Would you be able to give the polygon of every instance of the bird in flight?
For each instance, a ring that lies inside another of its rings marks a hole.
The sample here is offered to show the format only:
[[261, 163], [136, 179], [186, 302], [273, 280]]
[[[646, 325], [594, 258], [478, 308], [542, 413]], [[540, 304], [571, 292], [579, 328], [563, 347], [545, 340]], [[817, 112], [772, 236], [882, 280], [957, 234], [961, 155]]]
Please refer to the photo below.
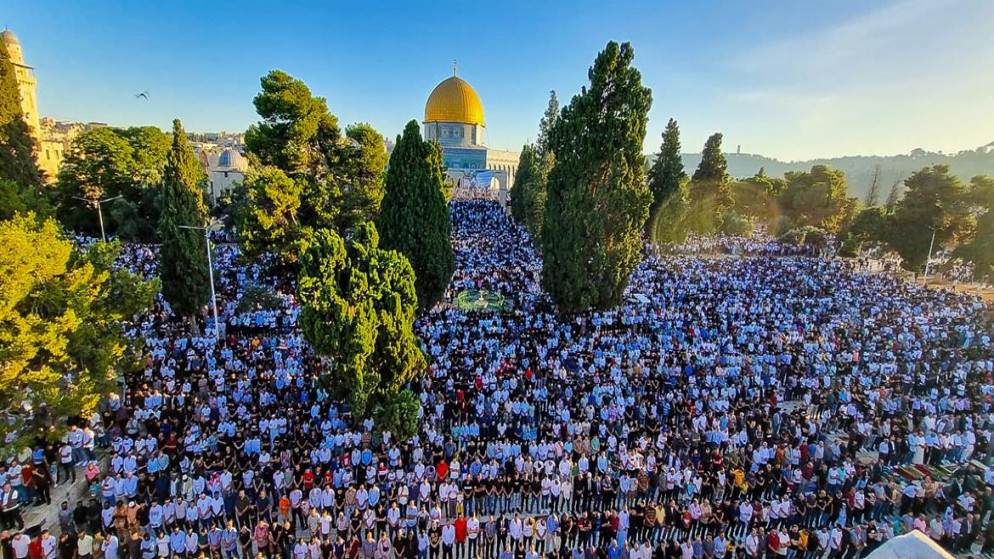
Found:
[[134, 94], [135, 99], [143, 98], [148, 101], [149, 97], [148, 91], [145, 91], [140, 93]]

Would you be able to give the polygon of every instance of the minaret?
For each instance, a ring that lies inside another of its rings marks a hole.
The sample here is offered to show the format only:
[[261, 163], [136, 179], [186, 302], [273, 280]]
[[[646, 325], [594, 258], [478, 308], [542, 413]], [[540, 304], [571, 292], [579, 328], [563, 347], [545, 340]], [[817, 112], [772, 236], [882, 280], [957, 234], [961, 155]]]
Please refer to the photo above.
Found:
[[36, 91], [37, 82], [33, 73], [33, 68], [25, 64], [23, 54], [20, 43], [15, 34], [6, 28], [0, 35], [7, 50], [12, 64], [15, 69], [15, 75], [21, 99], [22, 112], [36, 142], [40, 143], [40, 119], [37, 106]]

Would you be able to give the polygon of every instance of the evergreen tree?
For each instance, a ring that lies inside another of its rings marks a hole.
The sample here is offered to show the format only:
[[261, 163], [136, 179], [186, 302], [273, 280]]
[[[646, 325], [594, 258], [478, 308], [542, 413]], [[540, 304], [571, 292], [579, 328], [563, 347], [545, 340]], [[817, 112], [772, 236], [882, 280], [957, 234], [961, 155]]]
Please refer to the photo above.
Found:
[[[551, 90], [548, 106], [540, 122], [539, 134], [534, 146], [539, 161], [544, 163], [553, 156], [549, 146], [549, 137], [552, 129], [555, 124], [559, 114], [559, 104], [555, 90]], [[549, 160], [545, 170], [548, 170], [551, 166], [551, 160]]]
[[716, 133], [708, 138], [702, 152], [702, 159], [692, 178], [689, 190], [688, 227], [696, 233], [714, 233], [721, 225], [721, 217], [725, 210], [731, 207], [733, 202], [731, 194], [730, 181], [727, 171], [727, 161], [721, 150], [722, 133]]
[[17, 211], [32, 210], [46, 213], [48, 209], [40, 190], [42, 182], [42, 176], [35, 162], [35, 154], [36, 146], [28, 126], [23, 117], [20, 95], [16, 80], [15, 68], [11, 62], [5, 45], [0, 40], [0, 182], [8, 182], [0, 191], [0, 217], [7, 218]]
[[905, 182], [906, 192], [888, 221], [887, 233], [890, 247], [902, 257], [902, 264], [905, 269], [916, 272], [921, 271], [928, 257], [933, 231], [935, 231], [933, 253], [957, 242], [968, 234], [973, 224], [965, 189], [959, 178], [951, 174], [947, 165], [935, 165], [921, 170], [911, 175]]
[[290, 179], [282, 170], [270, 166], [250, 175], [236, 190], [233, 217], [240, 235], [240, 248], [247, 258], [253, 259], [266, 252], [278, 255], [288, 262], [297, 261], [297, 243], [303, 231], [297, 216], [301, 203], [303, 181]]
[[455, 269], [454, 254], [450, 237], [451, 224], [449, 210], [443, 191], [442, 151], [438, 145], [422, 140], [418, 122], [413, 120], [406, 125], [403, 135], [398, 137], [395, 147], [390, 157], [377, 229], [381, 232], [383, 249], [397, 251], [406, 256], [415, 271], [418, 302], [422, 311], [432, 308], [442, 297]]
[[183, 228], [182, 226], [201, 227], [206, 225], [207, 215], [200, 186], [197, 182], [199, 167], [179, 119], [175, 119], [173, 129], [172, 147], [167, 157], [161, 194], [161, 214], [158, 231], [162, 245], [161, 249], [159, 267], [163, 295], [176, 315], [189, 317], [193, 331], [198, 331], [196, 316], [208, 302], [210, 294], [210, 282], [206, 251], [207, 247], [204, 230]]
[[677, 194], [686, 176], [682, 160], [678, 125], [676, 119], [670, 118], [662, 135], [662, 142], [660, 150], [648, 173], [648, 185], [653, 197], [650, 207], [649, 218], [651, 223], [659, 209], [671, 196]]
[[543, 262], [543, 281], [546, 289], [563, 312], [592, 308], [608, 308], [619, 303], [631, 272], [641, 258], [641, 233], [647, 218], [651, 197], [644, 179], [645, 158], [642, 153], [652, 92], [642, 85], [640, 72], [632, 66], [634, 52], [629, 43], [619, 44], [612, 41], [598, 55], [588, 73], [590, 83], [562, 110], [550, 136], [550, 149], [556, 156], [548, 180], [546, 208], [542, 230]]
[[985, 281], [989, 283], [994, 283], [994, 177], [983, 175], [972, 177], [967, 198], [974, 214], [976, 214], [976, 226], [968, 240], [957, 247], [953, 253], [953, 257], [960, 258], [973, 265], [973, 280], [978, 281]]
[[61, 233], [59, 225], [53, 219], [41, 220], [28, 213], [0, 222], [0, 352], [0, 436], [6, 449], [20, 449], [26, 444], [35, 445], [39, 439], [55, 442], [61, 439], [67, 427], [67, 417], [91, 416], [104, 396], [115, 389], [118, 374], [134, 364], [139, 356], [128, 351], [129, 341], [125, 334], [125, 321], [152, 308], [156, 282], [145, 282], [126, 270], [111, 265], [120, 253], [120, 245], [116, 242], [97, 244], [80, 254]]
[[900, 188], [901, 184], [901, 180], [896, 180], [892, 185], [885, 202], [885, 207], [888, 212], [893, 212], [896, 208], [898, 202], [901, 196], [901, 192]]
[[525, 145], [521, 152], [513, 187], [511, 191], [511, 209], [512, 215], [535, 239], [540, 235], [546, 199], [546, 178], [535, 147], [531, 145]]
[[376, 228], [370, 222], [358, 226], [347, 242], [332, 230], [319, 230], [302, 242], [301, 269], [296, 290], [302, 304], [300, 323], [304, 335], [317, 354], [325, 358], [326, 370], [325, 383], [335, 395], [348, 401], [356, 418], [376, 417], [378, 426], [389, 430], [400, 440], [406, 440], [416, 433], [419, 402], [406, 385], [424, 369], [426, 364], [413, 332], [413, 324], [418, 304], [413, 270], [407, 259], [397, 252], [380, 249]]

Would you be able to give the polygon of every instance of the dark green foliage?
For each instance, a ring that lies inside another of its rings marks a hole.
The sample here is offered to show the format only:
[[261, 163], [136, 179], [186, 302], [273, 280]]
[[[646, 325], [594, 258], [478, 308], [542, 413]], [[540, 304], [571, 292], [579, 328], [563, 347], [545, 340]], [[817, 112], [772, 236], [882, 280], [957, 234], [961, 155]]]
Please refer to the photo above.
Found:
[[666, 199], [651, 219], [649, 229], [651, 241], [657, 245], [673, 243], [681, 243], [686, 239], [688, 231], [686, 221], [689, 196], [689, 179], [685, 177], [679, 186], [677, 192]]
[[716, 133], [708, 138], [702, 152], [702, 158], [698, 167], [692, 177], [689, 189], [689, 201], [686, 220], [688, 230], [701, 234], [716, 232], [721, 224], [721, 217], [725, 210], [731, 207], [733, 203], [730, 188], [730, 180], [727, 170], [727, 161], [721, 150], [722, 133]]
[[650, 207], [649, 216], [650, 224], [654, 221], [657, 212], [670, 197], [678, 194], [686, 176], [681, 155], [681, 146], [679, 136], [679, 128], [676, 120], [670, 118], [662, 135], [661, 148], [648, 173], [648, 186], [653, 198]]
[[370, 222], [359, 226], [347, 242], [332, 230], [318, 230], [302, 241], [301, 268], [296, 291], [301, 302], [300, 325], [306, 339], [323, 359], [326, 369], [325, 383], [335, 396], [348, 400], [357, 418], [376, 417], [379, 425], [405, 439], [414, 433], [418, 408], [417, 400], [405, 386], [425, 368], [425, 358], [418, 346], [412, 328], [418, 303], [413, 269], [405, 257], [396, 251], [380, 249], [376, 228]]
[[268, 167], [251, 175], [236, 189], [233, 213], [235, 225], [241, 240], [240, 246], [245, 256], [252, 259], [267, 252], [279, 255], [289, 261], [295, 261], [297, 257], [296, 245], [303, 229], [297, 217], [301, 203], [303, 179], [293, 180], [278, 168]]
[[550, 99], [546, 110], [540, 122], [538, 138], [535, 143], [534, 148], [538, 159], [543, 165], [546, 173], [551, 166], [553, 155], [549, 145], [549, 137], [559, 115], [559, 104], [555, 90], [550, 90]]
[[361, 123], [348, 126], [346, 130], [347, 141], [341, 145], [338, 160], [340, 167], [339, 174], [340, 192], [337, 202], [338, 214], [334, 220], [334, 227], [340, 231], [348, 231], [361, 222], [376, 220], [384, 194], [384, 182], [389, 155], [382, 135], [368, 124]]
[[968, 240], [955, 249], [953, 256], [964, 260], [973, 264], [973, 276], [976, 281], [985, 281], [989, 283], [994, 283], [994, 178], [987, 176], [977, 176], [972, 179], [967, 196], [968, 202], [977, 216], [975, 228]]
[[422, 311], [429, 309], [441, 299], [455, 269], [454, 255], [450, 237], [450, 215], [443, 191], [442, 153], [439, 145], [422, 140], [418, 123], [412, 120], [407, 125], [391, 154], [384, 195], [377, 227], [381, 231], [384, 249], [397, 250], [409, 260], [416, 274], [417, 299]]
[[742, 236], [751, 237], [753, 230], [753, 225], [748, 219], [733, 210], [727, 210], [723, 213], [719, 232], [725, 235]]
[[546, 200], [546, 177], [534, 146], [526, 145], [522, 149], [513, 187], [511, 191], [511, 209], [512, 215], [535, 239], [540, 235]]
[[645, 158], [642, 153], [652, 92], [642, 85], [640, 72], [632, 65], [634, 51], [629, 43], [619, 44], [612, 41], [598, 55], [588, 73], [589, 83], [562, 111], [551, 133], [549, 145], [556, 158], [548, 178], [547, 199], [542, 232], [544, 286], [560, 309], [567, 312], [591, 308], [607, 309], [619, 303], [630, 274], [641, 258], [643, 230], [651, 197], [644, 179]]
[[933, 230], [935, 233], [934, 252], [951, 245], [968, 233], [972, 226], [972, 220], [964, 195], [964, 186], [956, 176], [951, 175], [947, 166], [937, 165], [932, 167], [927, 167], [911, 175], [905, 182], [906, 191], [888, 222], [888, 243], [902, 258], [902, 265], [905, 269], [916, 272], [922, 269], [928, 257]]
[[809, 225], [835, 232], [841, 223], [853, 208], [847, 195], [848, 188], [844, 171], [818, 165], [811, 168], [810, 172], [789, 172], [784, 176], [787, 184], [779, 199], [781, 211], [799, 226]]
[[41, 194], [42, 176], [35, 162], [35, 154], [36, 146], [27, 124], [24, 120], [21, 105], [21, 101], [14, 68], [5, 45], [0, 44], [0, 183], [5, 183], [0, 190], [0, 217], [8, 217], [17, 211], [39, 211], [46, 214], [48, 209]]
[[802, 226], [788, 231], [779, 236], [778, 241], [797, 246], [803, 245], [810, 246], [817, 249], [823, 249], [827, 244], [827, 235], [824, 230], [810, 226]]
[[888, 214], [884, 208], [877, 206], [862, 209], [855, 217], [846, 231], [854, 241], [859, 243], [874, 242], [886, 242]]
[[303, 174], [318, 174], [334, 160], [341, 135], [336, 118], [330, 114], [324, 98], [312, 96], [305, 83], [279, 70], [273, 70], [261, 79], [262, 90], [254, 99], [253, 103], [262, 121], [250, 127], [246, 133], [245, 141], [248, 154], [255, 164], [278, 167], [292, 177]]
[[159, 267], [163, 295], [176, 315], [191, 317], [191, 327], [197, 330], [195, 316], [209, 301], [210, 285], [205, 236], [203, 230], [185, 229], [180, 226], [202, 227], [206, 225], [207, 213], [203, 201], [202, 192], [197, 183], [200, 170], [196, 159], [188, 144], [181, 122], [177, 118], [174, 122], [172, 148], [168, 154], [161, 191], [161, 214], [158, 230], [159, 237], [162, 243]]
[[[77, 199], [84, 198], [91, 200], [119, 196], [123, 198], [103, 204], [104, 223], [108, 234], [118, 235], [125, 239], [148, 242], [154, 241], [159, 215], [158, 193], [171, 142], [169, 136], [156, 127], [136, 127], [127, 129], [99, 128], [85, 131], [74, 139], [58, 175], [58, 181], [53, 193], [58, 219], [70, 230], [95, 235], [101, 233], [94, 203]], [[196, 182], [201, 183], [206, 177], [198, 166]]]
[[240, 312], [244, 312], [258, 310], [279, 310], [282, 306], [282, 300], [270, 289], [263, 286], [254, 285], [246, 287], [239, 298], [236, 309]]

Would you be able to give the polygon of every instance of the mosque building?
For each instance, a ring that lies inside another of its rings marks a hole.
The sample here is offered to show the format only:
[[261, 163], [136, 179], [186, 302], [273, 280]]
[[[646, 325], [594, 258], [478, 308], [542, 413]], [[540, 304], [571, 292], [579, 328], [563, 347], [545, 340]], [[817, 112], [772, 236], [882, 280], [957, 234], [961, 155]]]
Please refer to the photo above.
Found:
[[488, 188], [492, 191], [499, 191], [504, 199], [513, 182], [520, 153], [488, 148], [485, 143], [486, 124], [482, 102], [474, 89], [464, 80], [457, 76], [454, 68], [452, 76], [444, 80], [435, 87], [429, 96], [425, 107], [424, 124], [424, 137], [429, 140], [437, 140], [443, 148], [443, 158], [448, 178], [460, 186], [483, 188]]

